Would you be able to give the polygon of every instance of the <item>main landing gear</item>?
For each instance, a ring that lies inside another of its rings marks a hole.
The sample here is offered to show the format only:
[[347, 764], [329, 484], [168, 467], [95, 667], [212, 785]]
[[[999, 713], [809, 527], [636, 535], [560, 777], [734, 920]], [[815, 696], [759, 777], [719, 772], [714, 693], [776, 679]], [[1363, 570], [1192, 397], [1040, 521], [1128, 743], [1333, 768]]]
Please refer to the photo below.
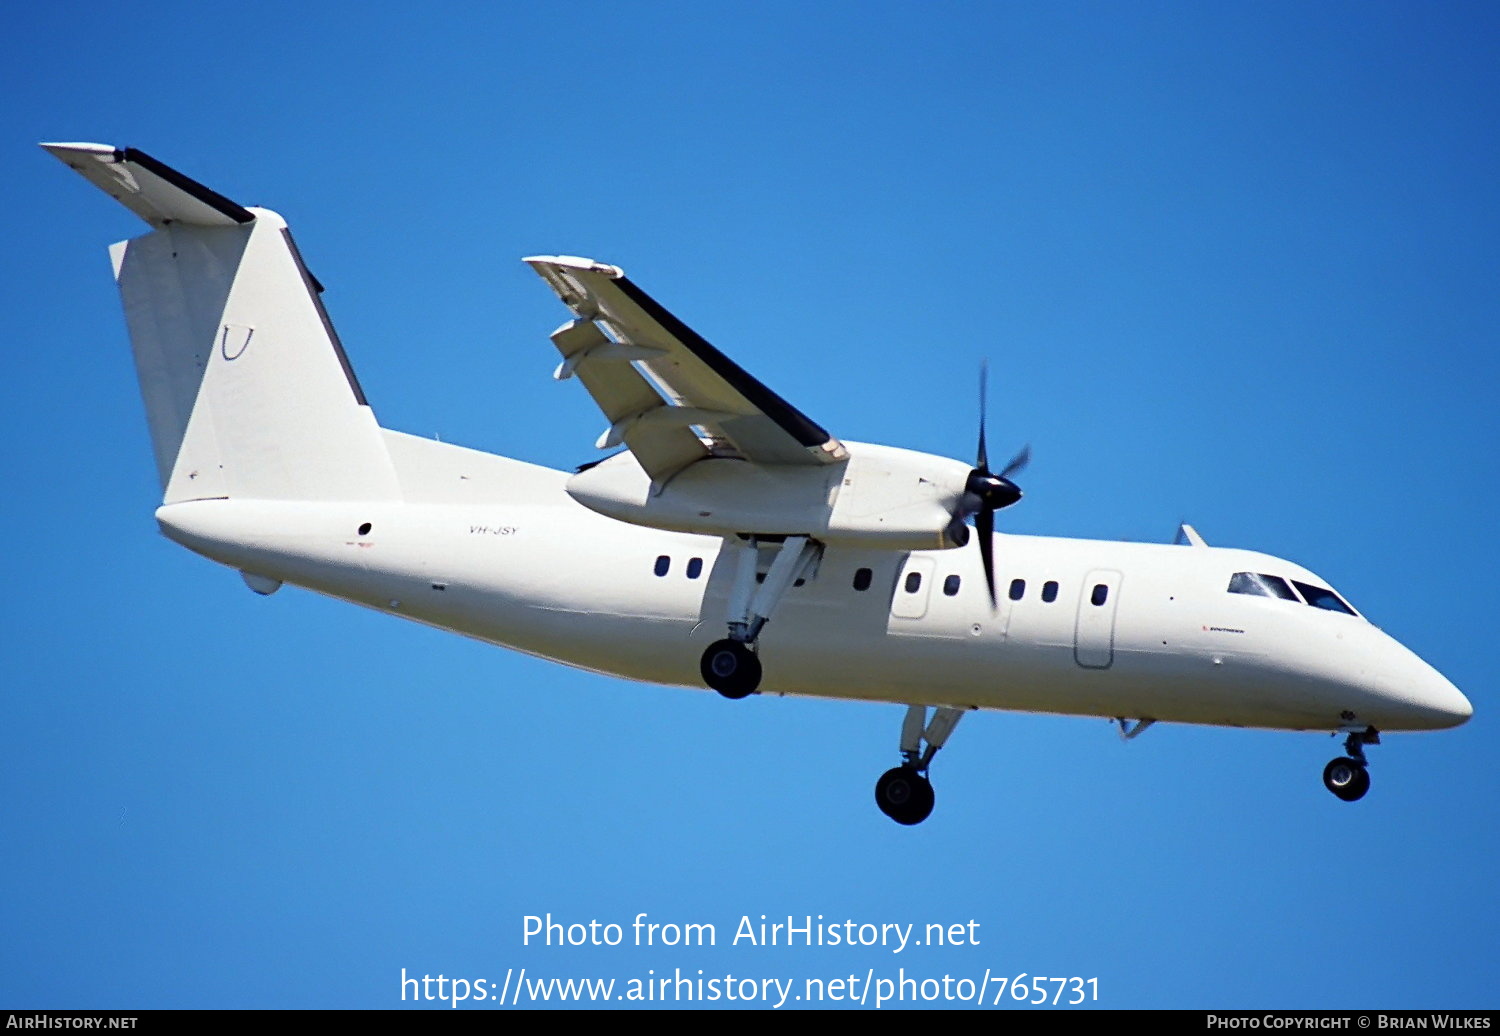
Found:
[[926, 706], [910, 705], [903, 721], [900, 747], [904, 762], [883, 774], [877, 782], [875, 789], [876, 804], [883, 813], [900, 824], [909, 826], [920, 823], [930, 815], [935, 803], [935, 795], [927, 774], [932, 758], [944, 744], [961, 718], [964, 710], [950, 707], [940, 707], [935, 710], [932, 720], [928, 723]]
[[1359, 800], [1368, 792], [1371, 782], [1367, 768], [1368, 764], [1363, 746], [1379, 744], [1379, 731], [1372, 727], [1349, 731], [1345, 743], [1346, 757], [1335, 758], [1328, 763], [1323, 772], [1323, 781], [1327, 789], [1341, 800], [1348, 802]]
[[706, 685], [729, 699], [739, 699], [756, 692], [763, 670], [754, 650], [758, 636], [784, 595], [796, 582], [809, 576], [822, 554], [822, 545], [806, 536], [793, 536], [782, 542], [763, 581], [756, 583], [760, 542], [752, 536], [736, 544], [735, 570], [728, 603], [728, 637], [710, 644], [700, 660], [700, 672]]

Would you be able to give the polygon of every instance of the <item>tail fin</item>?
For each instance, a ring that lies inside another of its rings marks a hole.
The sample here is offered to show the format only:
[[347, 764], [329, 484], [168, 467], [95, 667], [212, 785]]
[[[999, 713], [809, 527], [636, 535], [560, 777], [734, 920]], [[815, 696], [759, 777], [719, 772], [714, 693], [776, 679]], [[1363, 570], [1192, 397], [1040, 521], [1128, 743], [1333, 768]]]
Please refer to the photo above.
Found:
[[111, 248], [166, 503], [209, 498], [345, 500], [395, 499], [400, 493], [382, 435], [323, 306], [319, 286], [306, 269], [282, 217], [268, 210], [242, 207], [140, 152], [94, 144], [43, 144], [44, 148], [152, 225], [153, 232]]

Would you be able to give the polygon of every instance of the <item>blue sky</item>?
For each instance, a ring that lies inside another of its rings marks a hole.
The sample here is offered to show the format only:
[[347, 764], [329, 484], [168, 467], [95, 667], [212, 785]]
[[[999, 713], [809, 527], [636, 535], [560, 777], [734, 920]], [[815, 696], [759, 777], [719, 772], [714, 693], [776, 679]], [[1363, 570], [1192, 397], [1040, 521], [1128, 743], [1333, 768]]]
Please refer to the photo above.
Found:
[[[8, 553], [0, 708], [0, 1007], [400, 1007], [399, 974], [637, 978], [667, 972], [772, 976], [1041, 974], [1098, 977], [1099, 1004], [1114, 1007], [1493, 1007], [1500, 954], [1492, 674], [1500, 257], [1500, 15], [1487, 4], [735, 4], [435, 5], [403, 12], [267, 3], [237, 12], [162, 3], [17, 8], [1, 41], [0, 165], [10, 186], [2, 422], [11, 486], [0, 522]], [[718, 696], [630, 684], [545, 663], [291, 590], [267, 599], [155, 534], [159, 493], [105, 246], [144, 227], [33, 146], [43, 139], [136, 145], [243, 203], [273, 206], [290, 221], [383, 424], [563, 468], [590, 458], [600, 418], [578, 386], [548, 380], [562, 308], [517, 257], [558, 251], [610, 260], [721, 348], [837, 435], [965, 457], [973, 450], [975, 372], [991, 360], [991, 451], [1033, 443], [1025, 502], [1001, 516], [1004, 531], [1164, 541], [1185, 518], [1215, 544], [1257, 548], [1307, 564], [1469, 694], [1477, 716], [1459, 731], [1390, 737], [1373, 752], [1373, 792], [1353, 808], [1327, 795], [1317, 776], [1338, 745], [1317, 735], [1160, 726], [1126, 746], [1103, 721], [992, 713], [969, 716], [933, 768], [939, 806], [921, 828], [898, 829], [873, 808], [871, 783], [895, 758], [900, 707]], [[979, 922], [980, 946], [917, 951], [726, 946], [741, 915], [877, 922]], [[714, 922], [714, 949], [522, 946], [522, 917], [549, 912], [561, 920]]]

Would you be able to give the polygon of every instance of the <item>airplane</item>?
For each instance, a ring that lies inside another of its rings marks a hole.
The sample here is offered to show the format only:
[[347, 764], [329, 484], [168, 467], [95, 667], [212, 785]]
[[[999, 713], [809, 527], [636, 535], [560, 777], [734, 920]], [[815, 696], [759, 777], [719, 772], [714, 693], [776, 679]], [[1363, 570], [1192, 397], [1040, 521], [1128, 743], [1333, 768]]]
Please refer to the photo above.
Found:
[[1367, 620], [1313, 571], [1268, 554], [1210, 546], [1186, 523], [1170, 545], [999, 534], [994, 515], [1019, 501], [1029, 446], [996, 471], [988, 458], [982, 373], [975, 462], [836, 438], [693, 331], [613, 265], [566, 255], [525, 258], [572, 314], [550, 337], [561, 358], [553, 377], [580, 382], [605, 417], [597, 448], [612, 452], [569, 473], [387, 429], [378, 424], [285, 219], [269, 209], [244, 207], [138, 150], [84, 142], [40, 145], [144, 220], [151, 231], [110, 248], [164, 495], [154, 515], [166, 538], [239, 572], [249, 589], [265, 596], [288, 584], [597, 673], [657, 684], [711, 689], [731, 700], [762, 693], [904, 704], [896, 764], [877, 780], [876, 806], [899, 825], [920, 824], [935, 806], [929, 768], [966, 711], [988, 709], [1109, 718], [1129, 740], [1159, 722], [1342, 734], [1345, 753], [1325, 765], [1323, 785], [1342, 801], [1360, 800], [1371, 786], [1366, 751], [1384, 732], [1450, 729], [1470, 719], [1472, 703], [1435, 669]]

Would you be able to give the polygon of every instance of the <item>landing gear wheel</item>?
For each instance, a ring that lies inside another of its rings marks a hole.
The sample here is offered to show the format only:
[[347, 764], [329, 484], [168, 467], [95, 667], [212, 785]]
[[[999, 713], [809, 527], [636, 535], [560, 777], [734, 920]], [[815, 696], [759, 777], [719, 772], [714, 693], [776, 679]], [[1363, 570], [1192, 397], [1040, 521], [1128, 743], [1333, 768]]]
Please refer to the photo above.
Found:
[[929, 780], [910, 766], [899, 766], [884, 773], [877, 782], [875, 793], [877, 805], [883, 813], [898, 823], [909, 826], [920, 823], [931, 814], [935, 800], [935, 795]]
[[1364, 764], [1358, 760], [1340, 757], [1328, 762], [1323, 774], [1323, 781], [1328, 790], [1341, 800], [1349, 802], [1358, 800], [1366, 794], [1370, 786], [1370, 777]]
[[757, 690], [763, 670], [758, 658], [744, 643], [725, 639], [711, 644], [703, 654], [700, 665], [700, 672], [707, 685], [728, 699], [742, 699]]

